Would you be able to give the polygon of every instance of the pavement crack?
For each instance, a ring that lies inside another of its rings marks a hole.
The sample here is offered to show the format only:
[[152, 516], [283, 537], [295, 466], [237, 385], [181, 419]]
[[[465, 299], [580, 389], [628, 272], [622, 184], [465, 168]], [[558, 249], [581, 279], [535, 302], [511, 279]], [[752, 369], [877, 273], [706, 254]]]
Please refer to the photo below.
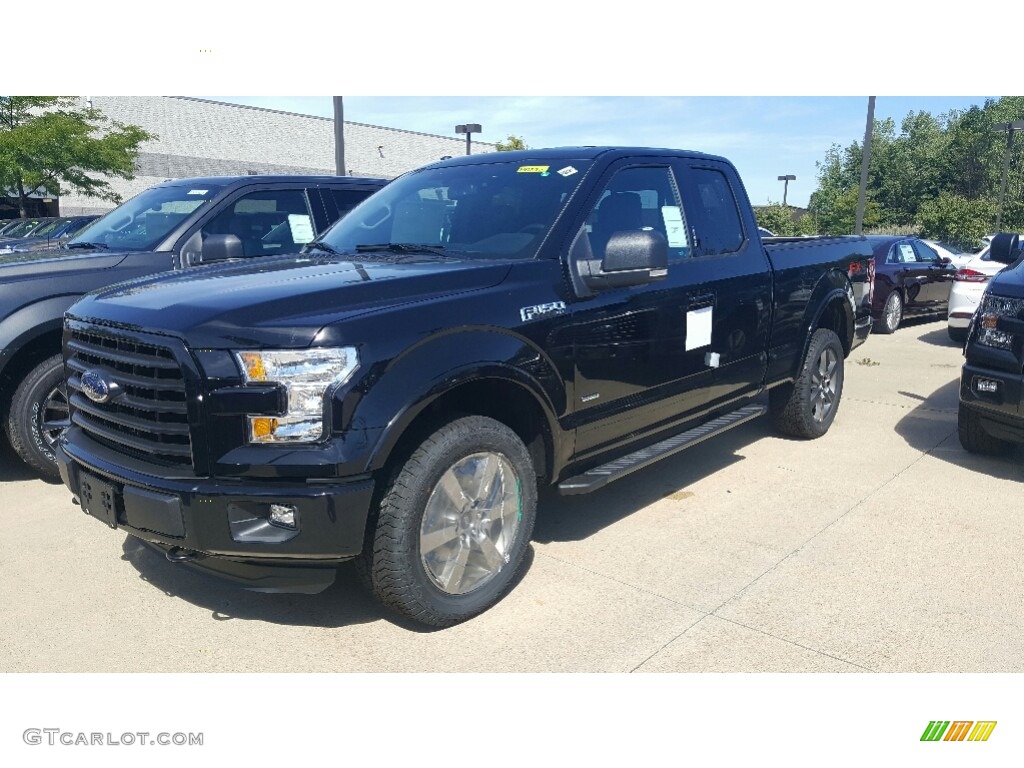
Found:
[[628, 672], [633, 673], [663, 651], [670, 645], [687, 633], [691, 629], [706, 619], [711, 614], [705, 614], [684, 629], [678, 634], [666, 642], [660, 647], [641, 661]]
[[570, 561], [565, 560], [535, 548], [535, 554], [591, 574], [612, 582], [666, 601], [676, 605], [702, 614], [702, 617], [711, 614], [706, 610], [695, 607], [662, 594], [614, 577]]
[[765, 576], [773, 571], [847, 516], [900, 477], [933, 451], [952, 437], [957, 431], [953, 429], [920, 455], [885, 481], [859, 499], [837, 517], [792, 550], [775, 563], [744, 586], [713, 610], [710, 614], [722, 619], [718, 612], [727, 605], [737, 599]]
[[750, 626], [741, 622], [721, 616], [714, 616], [716, 619], [728, 622], [735, 625], [767, 636], [772, 638], [812, 652], [819, 655], [827, 657], [869, 672], [875, 672], [876, 670], [851, 661], [835, 655], [774, 634], [758, 628]]

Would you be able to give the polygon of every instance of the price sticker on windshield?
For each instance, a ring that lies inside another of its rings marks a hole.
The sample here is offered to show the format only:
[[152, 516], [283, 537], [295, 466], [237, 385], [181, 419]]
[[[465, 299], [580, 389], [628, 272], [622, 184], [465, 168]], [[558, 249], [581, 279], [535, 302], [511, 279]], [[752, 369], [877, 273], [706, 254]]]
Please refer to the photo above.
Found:
[[522, 166], [517, 169], [517, 173], [548, 173], [550, 166], [546, 165], [530, 165], [528, 166]]

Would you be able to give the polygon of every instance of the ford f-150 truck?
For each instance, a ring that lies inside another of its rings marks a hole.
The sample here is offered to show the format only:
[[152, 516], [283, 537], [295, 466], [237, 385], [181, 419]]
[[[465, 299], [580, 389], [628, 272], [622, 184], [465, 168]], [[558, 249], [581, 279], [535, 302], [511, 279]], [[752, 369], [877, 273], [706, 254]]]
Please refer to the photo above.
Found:
[[262, 259], [259, 265], [215, 265], [199, 273], [136, 281], [89, 295], [68, 311], [64, 341], [72, 420], [58, 451], [61, 476], [86, 513], [154, 545], [171, 560], [262, 590], [318, 591], [333, 581], [338, 563], [351, 559], [382, 603], [424, 624], [446, 627], [493, 605], [513, 584], [530, 541], [540, 485], [554, 485], [564, 494], [585, 494], [769, 411], [781, 431], [805, 438], [821, 437], [833, 422], [842, 397], [845, 357], [869, 335], [873, 267], [870, 244], [858, 237], [760, 239], [752, 209], [734, 167], [722, 158], [679, 150], [589, 147], [477, 155], [444, 161], [404, 175], [361, 204], [298, 258]]
[[1015, 445], [1024, 443], [1024, 258], [1018, 234], [1000, 233], [990, 243], [990, 259], [1008, 266], [992, 277], [969, 326], [965, 352], [966, 360], [961, 373], [958, 431], [961, 444], [969, 452], [994, 455], [1008, 453]]
[[133, 278], [169, 270], [179, 270], [214, 261], [293, 252], [383, 185], [383, 180], [346, 177], [252, 176], [182, 179], [163, 182], [134, 197], [76, 235], [62, 250], [0, 254], [0, 412], [10, 444], [25, 462], [47, 478], [58, 479], [53, 446], [57, 437], [68, 423], [68, 409], [61, 358], [61, 337], [64, 312], [86, 292]]

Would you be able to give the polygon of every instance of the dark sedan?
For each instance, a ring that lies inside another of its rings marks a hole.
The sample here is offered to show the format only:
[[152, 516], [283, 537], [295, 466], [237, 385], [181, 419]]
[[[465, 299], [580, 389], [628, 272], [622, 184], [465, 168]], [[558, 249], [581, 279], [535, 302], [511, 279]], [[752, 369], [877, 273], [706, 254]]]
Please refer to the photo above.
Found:
[[8, 241], [0, 241], [0, 253], [7, 252], [21, 252], [51, 249], [67, 241], [74, 236], [99, 217], [95, 215], [84, 215], [80, 216], [57, 218], [43, 224], [30, 232], [27, 236]]
[[893, 333], [905, 317], [946, 313], [953, 280], [958, 268], [919, 238], [901, 236], [869, 236], [868, 240], [873, 244], [876, 269], [872, 309], [872, 316], [877, 330], [882, 333]]

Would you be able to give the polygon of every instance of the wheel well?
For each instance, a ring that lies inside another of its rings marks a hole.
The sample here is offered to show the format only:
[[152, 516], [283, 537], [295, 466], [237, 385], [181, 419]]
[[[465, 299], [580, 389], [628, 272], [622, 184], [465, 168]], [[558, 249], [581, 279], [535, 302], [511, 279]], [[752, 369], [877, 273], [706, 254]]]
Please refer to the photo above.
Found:
[[14, 354], [0, 375], [0, 411], [5, 417], [8, 412], [11, 400], [17, 387], [29, 372], [38, 364], [61, 351], [62, 337], [62, 329], [58, 328], [44, 333], [25, 344]]
[[511, 428], [520, 438], [528, 450], [541, 483], [552, 476], [553, 444], [548, 423], [543, 411], [532, 394], [517, 384], [495, 379], [484, 379], [461, 385], [443, 394], [418, 414], [406, 428], [388, 456], [387, 465], [392, 468], [399, 462], [404, 462], [428, 436], [446, 423], [463, 416], [476, 415], [492, 418]]
[[841, 298], [834, 298], [825, 308], [819, 317], [816, 328], [825, 328], [835, 331], [843, 346], [845, 356], [851, 352], [853, 330], [850, 323], [845, 300]]

